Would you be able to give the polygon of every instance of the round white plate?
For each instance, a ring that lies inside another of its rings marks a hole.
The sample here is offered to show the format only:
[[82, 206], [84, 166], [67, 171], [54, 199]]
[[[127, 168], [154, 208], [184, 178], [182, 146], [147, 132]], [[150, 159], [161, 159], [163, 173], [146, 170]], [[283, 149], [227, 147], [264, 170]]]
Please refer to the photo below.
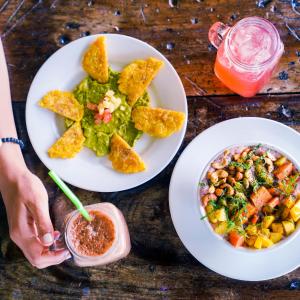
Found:
[[187, 105], [185, 92], [179, 76], [168, 60], [154, 48], [144, 42], [127, 36], [116, 34], [106, 34], [109, 64], [113, 70], [119, 71], [133, 60], [154, 57], [164, 61], [164, 66], [153, 81], [148, 89], [151, 100], [151, 105], [183, 112], [186, 114], [186, 120], [181, 131], [165, 139], [155, 139], [144, 134], [134, 147], [147, 165], [147, 170], [143, 172], [134, 174], [122, 174], [113, 170], [107, 156], [99, 158], [89, 148], [84, 148], [75, 158], [65, 160], [48, 158], [47, 149], [61, 136], [64, 130], [63, 119], [52, 112], [38, 106], [38, 101], [48, 92], [55, 89], [66, 90], [73, 90], [78, 83], [87, 76], [81, 66], [82, 57], [87, 48], [99, 35], [90, 36], [79, 39], [67, 45], [56, 52], [45, 62], [36, 75], [31, 86], [27, 99], [26, 110], [26, 121], [29, 137], [35, 151], [41, 160], [48, 168], [53, 170], [65, 181], [75, 186], [92, 191], [111, 192], [124, 190], [135, 187], [151, 179], [165, 168], [179, 149], [185, 134], [187, 117]]
[[229, 243], [213, 232], [208, 220], [200, 220], [202, 216], [198, 185], [203, 171], [212, 158], [222, 150], [233, 145], [254, 144], [260, 143], [271, 145], [287, 154], [299, 167], [300, 163], [300, 136], [298, 132], [280, 123], [262, 118], [238, 118], [222, 122], [204, 131], [195, 138], [184, 151], [176, 164], [171, 180], [169, 194], [169, 202], [172, 219], [176, 230], [181, 240], [190, 253], [201, 263], [212, 270], [222, 275], [236, 279], [254, 281], [265, 280], [281, 276], [297, 268], [300, 264], [299, 250], [300, 246], [300, 234], [295, 234], [285, 241], [268, 249], [260, 250], [254, 250], [242, 248], [234, 248]]

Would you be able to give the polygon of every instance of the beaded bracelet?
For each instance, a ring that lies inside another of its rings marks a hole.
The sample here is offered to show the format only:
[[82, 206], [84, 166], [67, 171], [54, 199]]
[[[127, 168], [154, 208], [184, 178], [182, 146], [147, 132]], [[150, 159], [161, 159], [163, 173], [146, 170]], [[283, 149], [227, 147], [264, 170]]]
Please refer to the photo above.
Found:
[[5, 138], [0, 138], [0, 145], [1, 147], [2, 143], [14, 143], [19, 145], [21, 149], [24, 149], [25, 146], [23, 141], [19, 139], [11, 137], [7, 137]]

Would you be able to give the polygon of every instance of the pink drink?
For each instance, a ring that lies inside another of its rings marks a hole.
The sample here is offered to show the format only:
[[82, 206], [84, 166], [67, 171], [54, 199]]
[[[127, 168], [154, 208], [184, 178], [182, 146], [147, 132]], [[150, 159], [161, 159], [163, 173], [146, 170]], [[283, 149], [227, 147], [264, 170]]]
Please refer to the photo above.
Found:
[[212, 26], [209, 33], [209, 39], [218, 49], [215, 65], [215, 74], [225, 85], [235, 92], [245, 97], [251, 97], [261, 90], [266, 83], [270, 80], [273, 71], [278, 63], [283, 52], [284, 48], [277, 31], [273, 24], [266, 20], [258, 17], [249, 17], [238, 22], [235, 26], [231, 28], [221, 23], [217, 23]]

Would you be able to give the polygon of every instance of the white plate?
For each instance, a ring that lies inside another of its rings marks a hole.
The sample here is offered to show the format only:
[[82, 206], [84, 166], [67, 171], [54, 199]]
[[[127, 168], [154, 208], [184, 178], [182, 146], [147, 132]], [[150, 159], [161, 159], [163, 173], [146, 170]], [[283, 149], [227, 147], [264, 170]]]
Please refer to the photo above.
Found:
[[195, 138], [184, 151], [176, 164], [171, 180], [169, 194], [169, 202], [172, 219], [176, 230], [181, 240], [190, 253], [201, 263], [212, 270], [222, 275], [236, 279], [254, 281], [265, 280], [278, 277], [292, 271], [300, 265], [299, 249], [300, 245], [300, 234], [296, 233], [284, 242], [278, 244], [269, 249], [255, 251], [250, 249], [232, 247], [229, 243], [213, 232], [209, 223], [200, 219], [203, 215], [200, 209], [200, 200], [198, 194], [198, 184], [204, 169], [214, 156], [222, 150], [233, 145], [254, 144], [259, 143], [271, 145], [289, 155], [299, 167], [300, 163], [300, 136], [298, 132], [280, 123], [262, 118], [237, 118], [220, 123], [204, 131]]
[[[63, 119], [50, 111], [40, 108], [37, 103], [47, 92], [54, 89], [67, 90], [73, 90], [78, 83], [87, 76], [81, 66], [82, 55], [87, 48], [99, 35], [95, 35], [76, 40], [54, 53], [41, 67], [34, 79], [27, 98], [26, 111], [26, 121], [29, 137], [35, 151], [41, 160], [48, 168], [53, 170], [65, 181], [75, 186], [92, 191], [110, 192], [124, 190], [135, 187], [151, 179], [165, 168], [177, 152], [182, 142], [186, 128], [186, 120], [181, 131], [165, 139], [154, 139], [144, 134], [134, 147], [148, 166], [146, 171], [130, 175], [118, 173], [112, 169], [111, 163], [106, 156], [101, 158], [97, 157], [90, 149], [84, 148], [75, 158], [66, 160], [58, 159], [50, 159], [47, 154], [47, 149], [60, 137], [64, 130]], [[151, 84], [148, 90], [151, 100], [151, 105], [183, 112], [187, 115], [187, 105], [185, 92], [179, 76], [168, 60], [160, 53], [149, 45], [137, 39], [122, 35], [114, 34], [106, 34], [109, 64], [113, 70], [120, 71], [126, 65], [136, 59], [144, 59], [151, 56], [163, 60], [165, 64]]]

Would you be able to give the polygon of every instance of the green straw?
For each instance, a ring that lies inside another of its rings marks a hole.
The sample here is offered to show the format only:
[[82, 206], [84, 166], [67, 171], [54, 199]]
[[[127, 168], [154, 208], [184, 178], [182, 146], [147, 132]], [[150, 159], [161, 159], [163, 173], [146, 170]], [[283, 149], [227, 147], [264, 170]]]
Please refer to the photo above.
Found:
[[90, 222], [92, 219], [88, 212], [83, 206], [80, 200], [59, 177], [53, 170], [50, 170], [48, 174], [63, 192], [70, 200], [75, 206], [86, 220]]

